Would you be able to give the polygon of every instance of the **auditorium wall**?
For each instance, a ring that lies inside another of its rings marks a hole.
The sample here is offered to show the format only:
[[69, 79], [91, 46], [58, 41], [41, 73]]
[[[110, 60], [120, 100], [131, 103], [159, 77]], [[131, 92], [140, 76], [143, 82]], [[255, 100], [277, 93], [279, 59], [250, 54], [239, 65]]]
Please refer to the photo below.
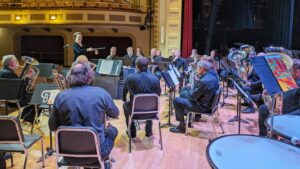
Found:
[[[26, 27], [14, 27], [0, 28], [0, 38], [2, 42], [0, 44], [0, 55], [1, 57], [6, 54], [15, 54], [19, 58], [21, 54], [21, 36], [26, 35], [62, 36], [64, 40], [64, 44], [70, 44], [70, 46], [64, 50], [64, 65], [70, 66], [73, 60], [73, 50], [72, 46], [73, 42], [73, 33], [78, 31], [83, 33], [84, 36], [91, 36], [96, 37], [100, 36], [117, 37], [130, 37], [133, 43], [133, 47], [141, 47], [145, 55], [149, 55], [149, 34], [148, 30], [141, 31], [138, 26], [117, 26], [83, 25], [61, 26], [37, 26], [34, 25]], [[48, 45], [53, 45], [52, 43]], [[44, 46], [40, 46], [41, 48]]]

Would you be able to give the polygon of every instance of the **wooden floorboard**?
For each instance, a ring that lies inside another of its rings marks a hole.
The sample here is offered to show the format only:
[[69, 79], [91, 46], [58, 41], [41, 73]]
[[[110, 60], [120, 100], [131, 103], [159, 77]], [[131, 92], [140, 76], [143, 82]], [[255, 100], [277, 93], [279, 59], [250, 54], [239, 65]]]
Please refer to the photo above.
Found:
[[[206, 150], [209, 140], [215, 139], [211, 123], [207, 122], [201, 122], [194, 124], [194, 128], [190, 129], [188, 137], [183, 134], [175, 134], [170, 132], [168, 127], [162, 129], [163, 145], [163, 151], [160, 150], [158, 126], [157, 122], [153, 123], [154, 136], [149, 138], [145, 137], [144, 126], [142, 123], [140, 131], [138, 129], [137, 138], [133, 140], [133, 147], [131, 155], [128, 152], [128, 138], [125, 132], [126, 128], [122, 105], [122, 101], [115, 101], [120, 110], [120, 118], [109, 121], [109, 122], [117, 127], [119, 132], [112, 154], [117, 162], [113, 164], [113, 168], [122, 169], [194, 169], [206, 169], [210, 168], [206, 156]], [[221, 120], [225, 131], [225, 135], [232, 134], [237, 134], [238, 128], [237, 122], [232, 123], [226, 122], [236, 114], [236, 99], [234, 90], [230, 90], [230, 96], [226, 98], [226, 102], [229, 103], [234, 104], [234, 106], [225, 106], [219, 109]], [[257, 116], [257, 112], [254, 114], [242, 114], [242, 118], [243, 118], [251, 122], [248, 124], [242, 124], [241, 131], [244, 134], [258, 134]], [[33, 169], [37, 169], [41, 168], [41, 163], [35, 163], [41, 154], [40, 144], [37, 144], [30, 150], [27, 168]], [[49, 130], [47, 125], [48, 117], [42, 115], [40, 125], [34, 128], [34, 133], [43, 134], [45, 137], [45, 147], [49, 147]], [[164, 96], [161, 96], [161, 109], [162, 111], [160, 116], [163, 123], [167, 122], [167, 118], [165, 116], [168, 110], [168, 97]], [[21, 154], [14, 153], [14, 167], [11, 169], [18, 169], [23, 167], [23, 155]], [[55, 155], [54, 155], [46, 159], [46, 168], [55, 168]], [[221, 136], [221, 129], [216, 123], [216, 128], [219, 136]], [[26, 129], [31, 126], [23, 124], [22, 126]], [[172, 122], [176, 123], [174, 116], [172, 116]], [[7, 164], [10, 169], [10, 163], [8, 160]]]

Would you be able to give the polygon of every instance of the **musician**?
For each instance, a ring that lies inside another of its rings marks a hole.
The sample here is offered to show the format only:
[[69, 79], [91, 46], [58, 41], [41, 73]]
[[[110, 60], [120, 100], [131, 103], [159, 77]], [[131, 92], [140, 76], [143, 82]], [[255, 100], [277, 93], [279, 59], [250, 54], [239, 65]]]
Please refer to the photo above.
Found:
[[117, 47], [113, 46], [112, 46], [110, 50], [110, 55], [108, 55], [106, 59], [112, 59], [116, 57], [118, 57], [116, 53], [117, 53]]
[[74, 42], [73, 46], [74, 54], [74, 61], [76, 60], [79, 55], [87, 55], [87, 52], [94, 52], [95, 55], [98, 55], [99, 53], [97, 49], [92, 48], [87, 45], [82, 43], [82, 39], [83, 39], [81, 32], [75, 32], [73, 35]]
[[139, 57], [143, 57], [144, 55], [140, 47], [137, 47], [136, 50], [136, 56]]
[[[105, 168], [108, 168], [109, 162], [108, 157], [114, 145], [114, 141], [118, 133], [117, 129], [113, 126], [109, 124], [105, 129], [105, 115], [106, 115], [112, 118], [117, 118], [119, 115], [119, 111], [112, 98], [110, 94], [102, 88], [90, 86], [90, 84], [94, 77], [94, 73], [88, 64], [85, 63], [73, 65], [67, 77], [70, 89], [63, 91], [57, 95], [53, 107], [53, 111], [49, 119], [49, 127], [53, 132], [60, 126], [88, 126], [94, 128], [97, 132], [99, 137], [100, 143], [101, 158], [105, 160]], [[94, 162], [90, 160], [79, 161], [77, 160], [78, 163], [86, 164], [90, 164]], [[75, 159], [70, 158], [66, 158], [67, 162], [69, 160], [71, 161]]]
[[181, 74], [181, 76], [179, 78], [179, 82], [180, 82], [179, 86], [180, 90], [183, 86], [184, 72], [187, 71], [187, 66], [185, 60], [186, 59], [181, 58], [181, 52], [180, 50], [176, 50], [175, 52], [175, 56], [172, 61], [171, 63], [176, 67]]
[[[127, 78], [124, 83], [123, 97], [124, 105], [123, 103], [124, 112], [126, 120], [126, 124], [128, 127], [130, 112], [131, 114], [132, 104], [133, 98], [135, 94], [150, 93], [155, 93], [159, 96], [161, 92], [160, 83], [157, 77], [147, 72], [148, 66], [148, 59], [144, 57], [138, 57], [136, 61], [136, 68], [138, 72], [134, 74], [130, 74]], [[149, 137], [153, 135], [152, 130], [152, 121], [147, 119], [146, 124], [145, 130], [146, 132], [146, 136]], [[133, 121], [130, 125], [131, 136], [132, 138], [136, 137], [136, 129], [134, 124]], [[130, 99], [128, 102], [126, 96], [129, 91], [130, 95]]]
[[128, 47], [126, 51], [127, 51], [127, 54], [123, 57], [129, 57], [131, 60], [131, 67], [135, 67], [135, 64], [137, 57], [135, 54], [134, 56], [133, 49], [132, 47]]
[[209, 62], [205, 61], [201, 61], [197, 63], [197, 75], [201, 77], [200, 78], [196, 83], [194, 88], [188, 98], [176, 97], [173, 102], [175, 108], [176, 120], [179, 121], [179, 125], [177, 127], [171, 128], [170, 129], [171, 132], [178, 133], [184, 133], [186, 129], [185, 126], [184, 116], [189, 112], [187, 111], [203, 112], [207, 112], [211, 111], [212, 107], [213, 97], [214, 99], [215, 94], [219, 87], [218, 79], [214, 76], [208, 72], [211, 66]]
[[170, 53], [169, 59], [170, 63], [175, 57], [175, 55], [176, 49], [172, 49]]
[[[292, 91], [284, 92], [283, 95], [283, 104], [282, 113], [285, 114], [289, 114], [300, 115], [299, 95], [299, 94], [296, 89]], [[262, 136], [266, 136], [267, 134], [267, 129], [265, 125], [264, 125], [265, 120], [270, 114], [269, 110], [267, 106], [267, 105], [264, 104], [259, 107], [259, 115], [258, 119], [259, 125], [259, 135]], [[299, 87], [300, 85], [300, 61], [299, 59], [295, 59], [293, 60], [292, 75]]]

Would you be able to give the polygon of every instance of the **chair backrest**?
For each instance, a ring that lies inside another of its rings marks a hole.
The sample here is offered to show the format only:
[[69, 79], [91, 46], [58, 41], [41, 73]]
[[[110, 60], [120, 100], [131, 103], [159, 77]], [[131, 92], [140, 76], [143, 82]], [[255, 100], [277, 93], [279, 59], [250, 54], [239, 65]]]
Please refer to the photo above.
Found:
[[218, 106], [222, 92], [223, 88], [221, 87], [219, 87], [219, 88], [216, 92], [213, 99], [212, 108], [212, 114], [213, 114], [218, 110]]
[[0, 116], [0, 144], [11, 143], [16, 143], [20, 144], [20, 143], [24, 142], [24, 137], [20, 123], [18, 118], [16, 117], [4, 116]]
[[65, 157], [80, 158], [97, 158], [100, 164], [101, 162], [100, 141], [98, 136], [94, 129], [90, 127], [79, 127], [65, 126], [61, 126], [56, 132], [56, 149], [57, 157], [61, 156]]
[[155, 114], [159, 113], [160, 104], [159, 97], [157, 94], [136, 94], [133, 99], [132, 114]]
[[25, 88], [25, 81], [22, 79], [14, 79], [0, 78], [0, 100], [20, 100], [21, 97]]

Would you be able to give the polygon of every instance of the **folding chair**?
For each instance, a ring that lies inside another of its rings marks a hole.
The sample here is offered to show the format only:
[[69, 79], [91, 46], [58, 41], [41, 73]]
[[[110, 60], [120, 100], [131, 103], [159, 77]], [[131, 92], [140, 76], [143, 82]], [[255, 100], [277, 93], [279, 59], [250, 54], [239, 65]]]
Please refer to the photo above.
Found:
[[[38, 141], [41, 140], [41, 147], [42, 151], [41, 155], [43, 156], [44, 152], [43, 151], [43, 137], [40, 135], [23, 135], [22, 129], [19, 121], [17, 117], [1, 116], [0, 117], [0, 152], [16, 152], [23, 153], [25, 154], [25, 158], [23, 168], [24, 169], [26, 168], [27, 161], [28, 155], [28, 149]], [[44, 157], [42, 160], [42, 167], [44, 167]]]
[[[83, 167], [96, 168], [101, 168], [101, 160], [100, 141], [98, 135], [93, 128], [89, 127], [82, 127], [62, 126], [57, 130], [55, 135], [56, 149], [56, 159], [57, 169], [61, 166]], [[84, 161], [96, 161], [92, 164], [86, 164], [88, 163]]]
[[218, 106], [220, 99], [220, 97], [222, 93], [222, 87], [219, 87], [219, 88], [216, 92], [214, 96], [212, 106], [212, 110], [209, 112], [190, 112], [187, 114], [186, 123], [186, 130], [185, 135], [189, 134], [188, 133], [188, 124], [189, 122], [193, 122], [193, 117], [197, 114], [202, 115], [208, 115], [212, 124], [216, 137], [217, 135], [213, 120], [214, 115], [217, 114], [217, 117], [220, 124], [221, 130], [222, 128], [222, 132], [224, 135], [224, 130], [221, 121], [219, 117]]
[[160, 106], [160, 102], [159, 97], [157, 94], [135, 94], [133, 100], [132, 111], [130, 116], [129, 119], [128, 129], [127, 129], [129, 137], [129, 153], [131, 153], [131, 136], [130, 125], [132, 121], [139, 120], [158, 120], [159, 124], [159, 130], [160, 138], [161, 150], [163, 149], [162, 140], [161, 129], [161, 125], [160, 120], [158, 116]]

